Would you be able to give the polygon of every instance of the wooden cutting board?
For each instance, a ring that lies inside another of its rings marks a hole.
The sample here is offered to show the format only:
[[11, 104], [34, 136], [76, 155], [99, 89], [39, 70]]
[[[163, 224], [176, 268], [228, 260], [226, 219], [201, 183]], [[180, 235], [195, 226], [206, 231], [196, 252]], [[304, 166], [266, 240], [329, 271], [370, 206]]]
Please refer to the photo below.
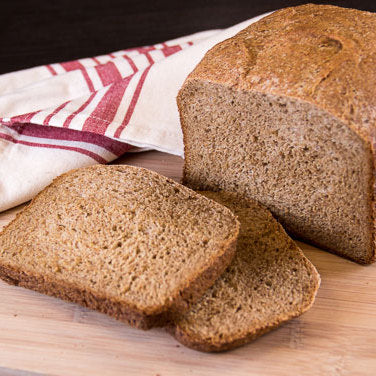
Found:
[[[102, 314], [21, 288], [8, 285], [0, 280], [0, 375], [13, 375], [28, 376], [44, 374], [53, 375], [148, 375], [152, 376], [183, 375], [376, 375], [376, 265], [361, 266], [308, 245], [298, 242], [298, 244], [317, 268], [323, 280], [313, 308], [302, 316], [291, 321], [282, 327], [241, 348], [221, 354], [205, 354], [188, 349], [179, 344], [161, 328], [141, 332]], [[146, 167], [178, 180], [181, 176], [182, 160], [178, 157], [156, 152], [148, 152], [125, 156], [120, 162]], [[0, 227], [8, 223], [21, 208], [20, 207], [0, 214]]]

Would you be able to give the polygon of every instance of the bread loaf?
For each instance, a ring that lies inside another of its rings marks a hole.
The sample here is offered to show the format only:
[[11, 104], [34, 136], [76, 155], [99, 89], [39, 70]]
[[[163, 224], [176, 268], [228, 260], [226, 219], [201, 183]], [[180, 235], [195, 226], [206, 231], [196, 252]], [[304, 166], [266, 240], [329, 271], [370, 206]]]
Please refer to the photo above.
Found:
[[0, 277], [10, 283], [81, 304], [108, 314], [137, 327], [145, 329], [155, 325], [162, 325], [168, 318], [167, 312], [187, 310], [188, 304], [198, 299], [208, 287], [212, 285], [230, 262], [234, 254], [239, 224], [230, 210], [165, 177], [141, 168], [114, 165], [110, 166], [95, 166], [71, 171], [59, 177], [39, 194], [0, 234]]
[[375, 186], [376, 56], [376, 14], [326, 5], [309, 4], [280, 10], [251, 25], [233, 37], [213, 47], [186, 80], [178, 96], [178, 100], [185, 146], [184, 183], [194, 189], [223, 190], [238, 192], [258, 201], [268, 207], [289, 232], [297, 237], [360, 263], [375, 262]]
[[244, 200], [227, 193], [200, 192], [208, 197], [231, 209], [238, 217], [241, 224], [235, 257], [225, 272], [190, 310], [175, 317], [174, 324], [171, 330], [174, 336], [185, 345], [201, 351], [219, 351], [228, 350], [249, 342], [292, 318], [298, 316], [309, 309], [313, 303], [320, 283], [320, 278], [315, 268], [305, 257], [301, 251], [267, 210], [252, 200]]

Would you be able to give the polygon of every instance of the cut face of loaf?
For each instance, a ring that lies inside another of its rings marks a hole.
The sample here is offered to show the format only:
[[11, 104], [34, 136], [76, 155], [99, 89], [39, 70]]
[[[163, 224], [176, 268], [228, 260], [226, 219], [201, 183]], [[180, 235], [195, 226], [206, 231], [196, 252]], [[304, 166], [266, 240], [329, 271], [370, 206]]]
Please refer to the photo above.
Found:
[[320, 278], [315, 268], [304, 256], [300, 250], [268, 211], [252, 200], [241, 199], [224, 192], [200, 192], [207, 197], [227, 206], [238, 216], [241, 225], [235, 257], [225, 272], [190, 310], [175, 317], [172, 334], [185, 345], [201, 351], [219, 351], [228, 350], [249, 342], [294, 317], [308, 310], [313, 303], [320, 282]]
[[188, 78], [179, 93], [178, 100], [185, 145], [184, 183], [195, 189], [226, 190], [243, 194], [264, 204], [276, 215], [288, 232], [304, 240], [361, 263], [369, 263], [375, 261], [374, 147], [374, 133], [376, 97], [376, 65], [373, 61], [376, 36], [376, 18], [374, 14], [330, 6], [307, 5], [279, 11], [250, 26], [234, 37], [217, 45], [209, 52]]
[[181, 311], [187, 309], [188, 303], [197, 300], [214, 282], [230, 262], [234, 254], [239, 224], [230, 210], [165, 177], [142, 168], [115, 166], [95, 166], [71, 171], [58, 178], [38, 195], [0, 234], [0, 277], [11, 283], [81, 304], [108, 314], [142, 329], [163, 324], [167, 317], [166, 311]]

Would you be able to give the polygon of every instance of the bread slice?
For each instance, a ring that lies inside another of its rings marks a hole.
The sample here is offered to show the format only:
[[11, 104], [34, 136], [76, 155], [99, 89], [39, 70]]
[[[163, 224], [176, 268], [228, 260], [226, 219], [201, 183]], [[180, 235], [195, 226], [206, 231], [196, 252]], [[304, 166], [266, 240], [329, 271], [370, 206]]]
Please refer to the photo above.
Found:
[[185, 148], [184, 184], [194, 189], [233, 191], [262, 203], [272, 211], [287, 231], [297, 237], [360, 263], [375, 262], [376, 250], [375, 148], [376, 100], [376, 14], [333, 6], [309, 4], [280, 10], [251, 25], [232, 38], [220, 43], [210, 50], [184, 83], [178, 98]]
[[309, 309], [313, 303], [320, 283], [320, 278], [315, 268], [287, 235], [282, 227], [264, 207], [251, 200], [237, 198], [232, 194], [221, 192], [200, 192], [205, 196], [231, 209], [239, 218], [241, 225], [235, 258], [225, 272], [191, 309], [183, 314], [176, 316], [171, 330], [174, 336], [183, 344], [194, 349], [204, 351], [219, 351], [228, 350], [249, 342], [292, 318], [298, 316]]
[[84, 305], [108, 314], [137, 327], [145, 329], [155, 325], [162, 325], [167, 318], [166, 312], [186, 310], [189, 302], [196, 300], [215, 281], [232, 259], [240, 225], [230, 210], [167, 178], [145, 169], [128, 166], [98, 166], [71, 171], [59, 177], [39, 194], [0, 234], [0, 276], [7, 282]]

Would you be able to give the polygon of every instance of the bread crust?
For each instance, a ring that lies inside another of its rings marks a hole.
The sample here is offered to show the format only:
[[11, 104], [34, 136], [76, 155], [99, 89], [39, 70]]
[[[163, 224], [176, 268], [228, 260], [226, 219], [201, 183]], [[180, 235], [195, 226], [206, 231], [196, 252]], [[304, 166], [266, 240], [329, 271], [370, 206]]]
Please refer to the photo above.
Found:
[[[44, 294], [79, 304], [88, 308], [96, 310], [109, 315], [132, 326], [145, 330], [153, 327], [166, 325], [170, 320], [171, 315], [188, 309], [189, 305], [198, 300], [207, 289], [214, 284], [215, 280], [219, 277], [230, 263], [235, 254], [237, 238], [239, 233], [240, 225], [234, 215], [235, 225], [235, 230], [233, 234], [223, 245], [216, 257], [212, 258], [208, 264], [202, 266], [201, 270], [186, 281], [185, 286], [174, 293], [163, 306], [151, 307], [146, 311], [122, 301], [117, 300], [60, 279], [56, 279], [34, 273], [22, 268], [7, 264], [0, 260], [0, 278], [10, 284], [31, 289]], [[13, 220], [2, 229], [0, 236], [6, 233], [11, 224], [38, 201], [38, 197], [44, 194], [45, 190], [59, 183], [64, 177], [80, 169], [76, 169], [63, 174], [53, 180], [50, 185], [35, 196], [30, 203], [19, 212]], [[101, 165], [88, 167], [91, 169], [103, 168]], [[128, 166], [126, 167], [142, 170], [146, 169]], [[158, 175], [157, 173], [147, 170], [153, 174]]]
[[170, 325], [167, 331], [177, 339], [181, 343], [185, 346], [194, 350], [205, 352], [221, 352], [228, 351], [249, 343], [269, 332], [281, 326], [288, 321], [299, 316], [310, 309], [314, 301], [314, 296], [311, 304], [303, 309], [296, 312], [290, 315], [281, 317], [280, 320], [274, 322], [266, 323], [264, 327], [258, 329], [250, 332], [246, 335], [240, 338], [234, 338], [231, 342], [225, 343], [219, 343], [205, 342], [200, 338], [195, 337], [184, 331], [179, 327]]
[[[286, 8], [275, 12], [252, 24], [234, 36], [214, 46], [186, 79], [185, 84], [192, 80], [202, 80], [225, 85], [238, 90], [253, 91], [290, 97], [308, 102], [328, 112], [345, 123], [370, 145], [376, 133], [376, 113], [373, 109], [376, 105], [376, 32], [376, 14], [368, 12], [328, 5], [305, 4], [301, 6]], [[304, 46], [297, 57], [298, 40]], [[327, 65], [322, 61], [328, 60]]]
[[[372, 238], [373, 249], [366, 259], [352, 259], [364, 265], [376, 261], [376, 113], [376, 14], [368, 12], [328, 5], [308, 4], [279, 10], [249, 26], [234, 36], [214, 46], [204, 57], [184, 82], [177, 99], [184, 140], [187, 128], [183, 114], [182, 98], [187, 87], [196, 82], [210, 82], [222, 85], [235, 90], [271, 94], [293, 98], [313, 105], [341, 121], [360, 138], [371, 152], [373, 170], [370, 195]], [[187, 184], [187, 163], [183, 168], [183, 184]], [[305, 50], [296, 53], [298, 39]], [[189, 147], [184, 141], [185, 155], [190, 153]], [[333, 253], [337, 253], [334, 249], [328, 249]]]
[[[311, 283], [311, 287], [309, 291], [304, 297], [303, 304], [292, 311], [280, 314], [278, 317], [274, 317], [272, 321], [267, 321], [261, 326], [255, 328], [251, 328], [240, 336], [235, 334], [231, 340], [225, 339], [219, 339], [217, 343], [196, 335], [191, 331], [184, 330], [178, 323], [180, 318], [175, 315], [175, 326], [172, 322], [167, 328], [168, 332], [184, 345], [195, 350], [206, 352], [219, 352], [231, 350], [252, 341], [266, 333], [282, 325], [286, 322], [294, 318], [299, 316], [311, 308], [315, 300], [321, 281], [320, 277], [316, 269], [313, 265], [307, 258], [298, 246], [290, 239], [292, 248], [298, 257], [302, 259], [305, 268], [312, 278]], [[250, 202], [249, 207], [252, 207], [252, 200], [247, 198], [230, 194], [222, 191], [217, 194], [219, 195], [223, 194], [229, 197], [233, 196], [236, 201]], [[278, 224], [279, 228], [286, 237], [288, 236], [280, 224]], [[262, 210], [267, 210], [263, 205], [258, 204]], [[269, 213], [271, 217], [273, 216]]]
[[123, 302], [100, 295], [95, 292], [67, 282], [63, 280], [53, 280], [45, 276], [30, 273], [8, 265], [0, 265], [0, 278], [9, 284], [29, 289], [70, 302], [76, 303], [80, 305], [106, 314], [139, 329], [147, 330], [153, 327], [160, 327], [168, 324], [171, 320], [171, 316], [179, 312], [183, 312], [188, 309], [189, 305], [198, 300], [201, 296], [215, 281], [228, 265], [231, 261], [235, 253], [236, 245], [236, 240], [231, 242], [228, 248], [225, 248], [222, 256], [217, 259], [200, 275], [183, 289], [171, 302], [171, 306], [166, 306], [161, 309], [162, 312], [151, 314], [141, 311]]

